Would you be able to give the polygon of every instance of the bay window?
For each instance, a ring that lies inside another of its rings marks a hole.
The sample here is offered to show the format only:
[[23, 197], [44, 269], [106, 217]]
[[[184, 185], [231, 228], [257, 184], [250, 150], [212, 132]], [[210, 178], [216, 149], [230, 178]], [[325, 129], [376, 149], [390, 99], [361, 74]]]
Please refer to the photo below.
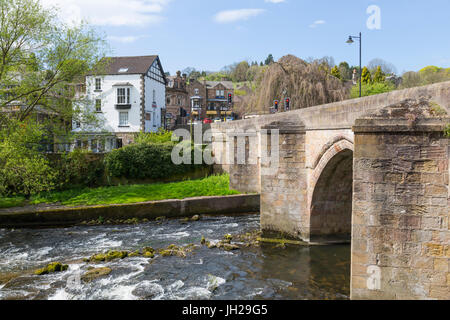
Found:
[[123, 105], [130, 104], [130, 97], [131, 89], [129, 88], [117, 88], [117, 104], [119, 105]]

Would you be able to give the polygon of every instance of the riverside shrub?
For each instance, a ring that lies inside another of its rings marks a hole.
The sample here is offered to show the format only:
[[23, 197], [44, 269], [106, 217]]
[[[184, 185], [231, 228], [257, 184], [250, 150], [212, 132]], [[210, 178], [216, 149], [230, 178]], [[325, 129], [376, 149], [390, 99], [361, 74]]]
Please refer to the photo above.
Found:
[[42, 127], [32, 122], [12, 122], [10, 126], [5, 128], [0, 133], [0, 195], [23, 195], [27, 197], [45, 191], [49, 191], [54, 189], [57, 178], [57, 171], [51, 166], [49, 162], [39, 151], [40, 142], [45, 138], [45, 133]]
[[197, 168], [202, 167], [202, 165], [176, 165], [172, 162], [171, 155], [175, 144], [171, 142], [163, 143], [138, 143], [124, 147], [125, 148], [114, 150], [106, 155], [104, 162], [108, 177], [132, 179], [161, 179], [189, 172]]
[[55, 164], [59, 174], [59, 180], [60, 188], [64, 189], [76, 187], [96, 187], [103, 184], [105, 169], [103, 158], [88, 151], [81, 149], [77, 149], [67, 154], [63, 154], [59, 160]]

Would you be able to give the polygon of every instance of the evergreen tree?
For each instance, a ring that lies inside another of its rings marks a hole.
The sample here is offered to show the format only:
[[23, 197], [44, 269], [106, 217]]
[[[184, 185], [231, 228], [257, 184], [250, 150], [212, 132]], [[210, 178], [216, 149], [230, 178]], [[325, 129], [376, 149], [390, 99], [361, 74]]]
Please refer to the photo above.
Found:
[[269, 65], [274, 62], [274, 59], [272, 54], [269, 54], [266, 60], [265, 61], [265, 65]]
[[374, 74], [373, 80], [375, 83], [379, 83], [384, 82], [386, 78], [384, 73], [382, 71], [381, 66], [378, 66], [376, 70], [375, 75]]
[[337, 78], [340, 79], [342, 79], [341, 76], [339, 68], [336, 66], [334, 66], [331, 71], [331, 75], [332, 75]]
[[366, 67], [364, 67], [362, 71], [362, 83], [365, 84], [371, 84], [372, 82], [372, 80], [370, 72], [368, 68]]

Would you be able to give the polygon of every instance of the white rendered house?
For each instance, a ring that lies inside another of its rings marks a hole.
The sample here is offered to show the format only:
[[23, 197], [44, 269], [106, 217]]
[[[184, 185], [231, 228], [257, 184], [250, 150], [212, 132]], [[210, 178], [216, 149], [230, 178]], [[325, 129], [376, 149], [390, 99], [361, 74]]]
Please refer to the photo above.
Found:
[[[92, 136], [88, 143], [88, 148], [95, 152], [102, 152], [133, 143], [135, 134], [141, 132], [156, 132], [165, 125], [166, 98], [165, 100], [167, 81], [160, 60], [158, 56], [139, 56], [137, 57], [119, 57], [107, 58], [102, 74], [86, 77], [86, 97], [101, 123], [103, 123], [101, 128], [84, 128], [78, 123], [74, 123], [74, 131], [87, 136]], [[99, 139], [99, 134], [104, 137]]]

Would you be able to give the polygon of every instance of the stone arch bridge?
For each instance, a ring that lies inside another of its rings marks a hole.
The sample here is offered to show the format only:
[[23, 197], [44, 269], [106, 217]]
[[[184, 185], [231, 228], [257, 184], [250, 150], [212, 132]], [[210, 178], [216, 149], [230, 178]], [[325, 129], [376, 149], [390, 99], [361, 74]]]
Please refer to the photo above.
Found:
[[[444, 132], [450, 121], [450, 82], [437, 84], [319, 106], [245, 120], [212, 125], [214, 155], [219, 166], [230, 174], [230, 187], [245, 192], [261, 193], [261, 228], [266, 237], [276, 234], [309, 242], [317, 242], [333, 239], [351, 239], [352, 246], [351, 287], [351, 299], [450, 299], [450, 262], [449, 173], [450, 143]], [[279, 152], [278, 160], [270, 158], [275, 151]]]

